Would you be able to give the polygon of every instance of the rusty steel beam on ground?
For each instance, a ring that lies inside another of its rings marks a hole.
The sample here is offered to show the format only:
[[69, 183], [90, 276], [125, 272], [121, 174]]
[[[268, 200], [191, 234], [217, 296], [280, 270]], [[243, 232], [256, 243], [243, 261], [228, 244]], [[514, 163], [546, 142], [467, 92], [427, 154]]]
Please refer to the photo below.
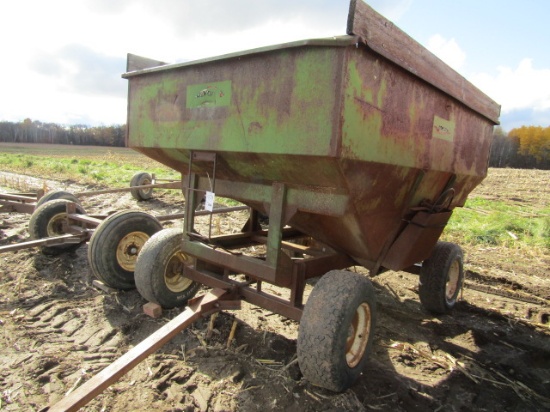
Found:
[[181, 181], [175, 181], [177, 182], [164, 183], [147, 185], [135, 186], [124, 188], [111, 189], [107, 189], [95, 191], [87, 191], [75, 193], [73, 194], [78, 197], [82, 197], [93, 196], [101, 194], [107, 194], [121, 192], [128, 192], [135, 189], [161, 188], [170, 189], [181, 189]]
[[14, 201], [5, 200], [0, 199], [0, 212], [15, 212], [31, 214], [35, 208], [35, 203], [25, 203]]
[[5, 252], [16, 251], [28, 248], [43, 246], [53, 246], [65, 244], [70, 243], [79, 243], [89, 238], [89, 234], [90, 233], [86, 232], [82, 234], [68, 234], [24, 242], [10, 245], [0, 246], [0, 254]]
[[34, 211], [35, 205], [37, 201], [37, 195], [27, 194], [20, 194], [0, 193], [0, 212], [10, 212], [31, 213]]
[[63, 399], [48, 409], [49, 412], [62, 411], [76, 411], [89, 402], [151, 354], [167, 343], [179, 333], [201, 317], [206, 316], [224, 309], [240, 309], [240, 301], [230, 296], [226, 290], [216, 289], [205, 295], [190, 302], [189, 306], [179, 315], [122, 356]]
[[16, 201], [27, 203], [34, 203], [38, 200], [36, 195], [26, 194], [6, 194], [2, 193], [1, 195], [0, 193], [0, 200], [4, 200], [2, 199]]

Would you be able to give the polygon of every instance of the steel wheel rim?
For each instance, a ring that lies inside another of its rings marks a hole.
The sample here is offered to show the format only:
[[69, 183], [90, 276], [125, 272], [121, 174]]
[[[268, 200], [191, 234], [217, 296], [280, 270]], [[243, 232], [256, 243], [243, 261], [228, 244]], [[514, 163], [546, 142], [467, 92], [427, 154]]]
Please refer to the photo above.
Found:
[[56, 236], [64, 234], [63, 230], [63, 224], [66, 219], [67, 215], [64, 211], [55, 215], [49, 220], [46, 229], [47, 236], [50, 237]]
[[190, 287], [193, 282], [192, 280], [183, 276], [183, 272], [184, 266], [188, 258], [184, 253], [180, 252], [175, 252], [170, 258], [164, 272], [164, 281], [166, 286], [170, 291], [175, 293], [179, 293], [185, 290]]
[[446, 285], [445, 296], [448, 302], [452, 301], [455, 297], [459, 287], [460, 273], [460, 265], [458, 260], [454, 260], [449, 268]]
[[349, 327], [348, 335], [346, 343], [346, 361], [349, 367], [352, 368], [356, 367], [364, 356], [370, 336], [372, 319], [370, 305], [366, 303], [362, 303], [356, 310], [352, 322]]
[[143, 232], [131, 232], [122, 238], [117, 246], [116, 257], [118, 263], [125, 271], [134, 272], [138, 254], [143, 246], [149, 238], [149, 235]]
[[[143, 195], [148, 195], [152, 192], [153, 188], [144, 188], [140, 189]], [[141, 186], [147, 185], [151, 185], [152, 184], [151, 180], [147, 179], [143, 179], [139, 184]]]

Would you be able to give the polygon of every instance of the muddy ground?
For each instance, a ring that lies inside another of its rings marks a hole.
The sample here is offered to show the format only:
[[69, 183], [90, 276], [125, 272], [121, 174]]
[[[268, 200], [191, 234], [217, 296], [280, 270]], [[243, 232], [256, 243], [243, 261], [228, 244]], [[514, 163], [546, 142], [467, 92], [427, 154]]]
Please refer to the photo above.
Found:
[[[377, 293], [379, 315], [373, 352], [362, 377], [350, 390], [338, 394], [313, 386], [302, 378], [296, 360], [297, 323], [245, 303], [242, 310], [219, 314], [210, 337], [206, 337], [209, 319], [199, 321], [130, 372], [82, 409], [88, 411], [260, 411], [273, 410], [296, 411], [386, 411], [535, 411], [550, 410], [550, 258], [548, 250], [527, 251], [465, 245], [467, 275], [464, 293], [452, 316], [433, 317], [422, 308], [418, 298], [417, 277], [407, 273], [388, 272], [372, 279]], [[54, 257], [42, 255], [36, 248], [0, 254], [0, 411], [40, 411], [59, 400], [179, 313], [179, 309], [165, 311], [161, 319], [153, 319], [143, 314], [142, 306], [145, 302], [136, 291], [108, 292], [95, 288], [87, 262], [87, 248], [86, 244], [75, 252]], [[550, 203], [550, 173], [492, 169], [488, 178], [473, 195], [535, 205]], [[138, 203], [127, 193], [86, 198], [81, 201], [89, 214], [127, 209], [144, 210], [158, 215], [182, 211], [182, 197], [178, 193], [157, 191], [152, 201]], [[26, 240], [29, 215], [3, 212], [0, 216], [0, 245]], [[227, 346], [233, 320], [237, 322], [235, 339]], [[48, 182], [47, 185], [79, 190], [62, 182]], [[218, 224], [232, 224], [241, 218], [235, 216]], [[165, 226], [182, 224], [174, 221]]]

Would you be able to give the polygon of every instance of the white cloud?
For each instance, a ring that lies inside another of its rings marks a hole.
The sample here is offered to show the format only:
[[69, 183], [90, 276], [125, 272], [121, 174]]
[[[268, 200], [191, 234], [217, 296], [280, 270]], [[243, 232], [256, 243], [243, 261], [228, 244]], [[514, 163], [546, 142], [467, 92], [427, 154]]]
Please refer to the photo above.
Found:
[[427, 45], [428, 50], [429, 50], [455, 70], [459, 71], [462, 67], [466, 59], [466, 54], [459, 46], [454, 38], [446, 39], [438, 33], [429, 38]]
[[517, 68], [498, 66], [496, 74], [479, 73], [469, 77], [469, 80], [503, 106], [501, 112], [506, 113], [516, 110], [533, 109], [536, 111], [544, 111], [550, 109], [550, 69], [540, 69], [534, 68], [532, 59], [524, 58], [519, 64]]

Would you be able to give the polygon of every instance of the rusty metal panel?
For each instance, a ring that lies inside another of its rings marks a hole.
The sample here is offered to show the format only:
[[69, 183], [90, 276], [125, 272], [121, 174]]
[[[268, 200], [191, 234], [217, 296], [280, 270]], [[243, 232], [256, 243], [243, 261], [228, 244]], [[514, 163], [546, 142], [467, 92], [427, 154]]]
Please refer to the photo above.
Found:
[[[308, 42], [253, 51], [194, 62], [153, 68], [124, 75], [129, 79], [129, 145], [152, 158], [183, 173], [187, 171], [192, 150], [216, 153], [217, 193], [234, 198], [263, 213], [270, 213], [273, 184], [284, 184], [288, 189], [284, 207], [288, 212], [288, 224], [349, 256], [371, 270], [377, 269], [387, 252], [397, 250], [408, 258], [394, 267], [422, 258], [432, 249], [432, 241], [411, 245], [395, 242], [411, 215], [411, 209], [424, 202], [434, 204], [442, 193], [452, 185], [454, 197], [448, 206], [449, 210], [463, 205], [468, 194], [485, 177], [493, 126], [499, 116], [493, 101], [467, 86], [468, 96], [457, 96], [453, 89], [433, 81], [428, 72], [420, 75], [404, 64], [372, 47], [372, 36], [365, 44], [355, 44], [358, 38], [351, 36], [336, 41]], [[195, 161], [190, 171], [205, 176], [208, 170]], [[263, 265], [252, 264], [250, 271], [257, 270]], [[384, 25], [375, 25], [375, 30], [384, 30]], [[382, 33], [382, 37], [392, 38], [393, 34]]]
[[391, 269], [397, 270], [405, 268], [415, 264], [428, 258], [432, 249], [435, 245], [453, 212], [428, 213], [423, 211], [417, 213], [408, 223], [403, 231], [392, 245], [382, 262], [382, 266]]
[[500, 106], [425, 48], [361, 0], [351, 0], [348, 20], [347, 33], [359, 36], [368, 47], [411, 73], [436, 87], [445, 93], [451, 96], [485, 117], [493, 123], [497, 125], [500, 112]]
[[[319, 156], [334, 156], [338, 113], [337, 91], [340, 87], [342, 57], [345, 48], [315, 47], [310, 49], [297, 48], [276, 50], [268, 54], [249, 55], [241, 58], [213, 62], [207, 66], [178, 66], [130, 77], [129, 102], [129, 146], [136, 147], [145, 152], [150, 148], [235, 152], [255, 154], [259, 153]], [[186, 163], [186, 153], [173, 159]]]

